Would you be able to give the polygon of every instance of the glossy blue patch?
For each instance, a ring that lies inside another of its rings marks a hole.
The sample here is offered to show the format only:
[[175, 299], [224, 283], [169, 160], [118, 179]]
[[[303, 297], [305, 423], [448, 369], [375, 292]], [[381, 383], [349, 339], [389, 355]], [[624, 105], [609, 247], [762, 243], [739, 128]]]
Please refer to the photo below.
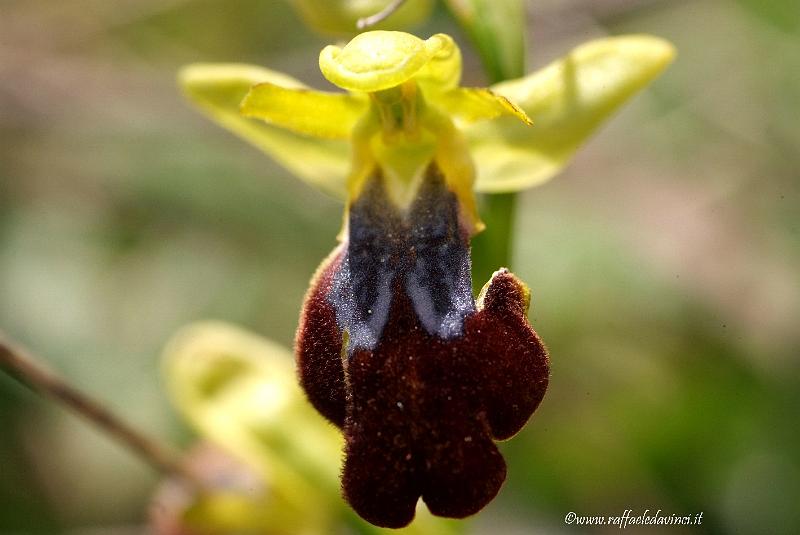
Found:
[[393, 300], [399, 291], [409, 297], [420, 323], [428, 333], [445, 340], [462, 335], [464, 318], [475, 310], [471, 287], [471, 269], [468, 234], [460, 225], [458, 199], [447, 188], [438, 167], [432, 164], [428, 169], [415, 201], [406, 212], [402, 212], [390, 202], [380, 172], [374, 173], [357, 201], [350, 206], [346, 253], [333, 279], [333, 286], [327, 300], [335, 307], [338, 326], [349, 335], [348, 355], [357, 349], [373, 349], [377, 344], [385, 327]]

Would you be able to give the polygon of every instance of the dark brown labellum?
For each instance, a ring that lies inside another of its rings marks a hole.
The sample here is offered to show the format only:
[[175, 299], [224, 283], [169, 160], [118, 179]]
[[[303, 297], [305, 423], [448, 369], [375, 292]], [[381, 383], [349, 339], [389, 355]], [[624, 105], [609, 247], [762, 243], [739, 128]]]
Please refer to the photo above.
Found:
[[431, 164], [414, 202], [407, 211], [398, 210], [388, 199], [380, 173], [376, 173], [350, 208], [347, 240], [332, 253], [315, 276], [305, 301], [296, 343], [300, 379], [311, 403], [328, 419], [343, 430], [346, 440], [342, 485], [345, 498], [362, 517], [378, 526], [398, 528], [409, 524], [420, 496], [434, 515], [460, 518], [476, 513], [495, 497], [505, 478], [506, 466], [493, 441], [509, 438], [519, 431], [542, 400], [548, 383], [549, 365], [546, 349], [526, 319], [527, 298], [525, 285], [505, 269], [495, 273], [477, 307], [471, 292], [469, 237], [461, 222], [459, 204], [454, 194], [450, 192], [436, 166]]

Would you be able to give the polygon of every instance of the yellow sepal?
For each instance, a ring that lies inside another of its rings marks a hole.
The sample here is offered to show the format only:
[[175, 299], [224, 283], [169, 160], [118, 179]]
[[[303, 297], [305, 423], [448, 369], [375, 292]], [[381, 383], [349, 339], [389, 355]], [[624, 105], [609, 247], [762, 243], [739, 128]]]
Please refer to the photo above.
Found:
[[595, 40], [579, 46], [565, 57], [524, 78], [498, 84], [491, 88], [494, 92], [507, 97], [525, 111], [536, 123], [531, 128], [510, 117], [500, 117], [490, 122], [467, 125], [464, 129], [477, 167], [476, 191], [495, 193], [516, 191], [545, 182], [567, 165], [574, 152], [616, 110], [661, 73], [673, 59], [676, 51], [670, 43], [660, 38], [643, 35], [632, 35]]

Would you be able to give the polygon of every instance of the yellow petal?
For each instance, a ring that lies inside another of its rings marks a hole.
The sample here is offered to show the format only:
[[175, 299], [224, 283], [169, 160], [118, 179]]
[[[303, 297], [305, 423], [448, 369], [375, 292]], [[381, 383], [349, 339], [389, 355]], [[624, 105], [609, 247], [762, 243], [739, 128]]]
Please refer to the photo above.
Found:
[[355, 124], [368, 109], [367, 97], [350, 94], [320, 92], [302, 88], [294, 89], [286, 88], [267, 82], [252, 87], [241, 103], [241, 112], [243, 116], [261, 119], [271, 124], [291, 130], [297, 133], [318, 137], [340, 139], [349, 139]]
[[[413, 77], [433, 59], [441, 60], [449, 67], [448, 58], [453, 57], [453, 39], [444, 34], [437, 34], [424, 41], [408, 33], [393, 31], [371, 31], [360, 34], [354, 38], [343, 48], [333, 45], [326, 46], [320, 53], [319, 64], [323, 75], [332, 83], [349, 91], [374, 92], [397, 86]], [[441, 67], [435, 74], [444, 77], [449, 84], [453, 74]]]
[[494, 85], [492, 91], [507, 97], [525, 111], [534, 120], [534, 126], [528, 127], [509, 117], [501, 117], [489, 123], [477, 123], [464, 128], [478, 171], [476, 190], [493, 193], [516, 191], [545, 182], [564, 167], [579, 146], [620, 106], [660, 74], [672, 60], [675, 54], [674, 46], [662, 39], [641, 34], [595, 40], [577, 47], [570, 54], [528, 77]]
[[253, 85], [266, 82], [288, 88], [304, 88], [303, 84], [286, 75], [256, 66], [237, 64], [194, 64], [183, 68], [179, 75], [179, 82], [188, 98], [214, 121], [258, 147], [298, 177], [323, 190], [340, 198], [344, 198], [346, 193], [345, 182], [349, 167], [350, 144], [343, 140], [313, 139], [257, 120], [244, 117], [240, 114], [240, 104]]
[[527, 125], [531, 125], [532, 121], [524, 111], [504, 96], [498, 94], [489, 89], [483, 88], [458, 88], [447, 92], [436, 98], [435, 104], [442, 108], [446, 113], [462, 121], [471, 122], [495, 118], [504, 115], [515, 117]]

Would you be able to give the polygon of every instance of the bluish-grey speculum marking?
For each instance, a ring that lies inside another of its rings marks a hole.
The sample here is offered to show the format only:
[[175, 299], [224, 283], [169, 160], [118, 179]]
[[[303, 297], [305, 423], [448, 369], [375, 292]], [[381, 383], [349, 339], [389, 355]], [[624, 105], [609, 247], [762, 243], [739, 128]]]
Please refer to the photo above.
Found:
[[393, 299], [398, 292], [405, 292], [411, 301], [420, 323], [429, 334], [448, 339], [462, 335], [464, 318], [475, 310], [472, 293], [468, 234], [460, 224], [458, 199], [448, 188], [437, 166], [430, 164], [415, 200], [407, 210], [401, 210], [389, 200], [382, 175], [377, 171], [371, 176], [357, 200], [350, 207], [346, 251], [334, 278], [333, 287], [327, 298], [335, 309], [338, 326], [349, 335], [348, 355], [357, 349], [374, 349], [386, 324]]

